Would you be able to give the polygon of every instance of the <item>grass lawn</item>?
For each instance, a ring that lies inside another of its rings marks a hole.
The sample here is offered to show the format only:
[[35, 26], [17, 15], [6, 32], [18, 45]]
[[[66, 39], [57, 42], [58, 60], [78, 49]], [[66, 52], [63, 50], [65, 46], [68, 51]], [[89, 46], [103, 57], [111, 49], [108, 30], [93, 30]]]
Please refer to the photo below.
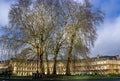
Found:
[[29, 79], [33, 77], [29, 76], [20, 76], [12, 75], [10, 76], [0, 75], [0, 78], [11, 78], [16, 79], [14, 78], [19, 79]]
[[77, 75], [65, 76], [67, 75], [63, 76], [59, 76], [59, 75], [54, 76], [50, 75], [52, 76], [43, 76], [43, 79], [92, 79], [105, 78], [120, 78], [120, 75]]
[[[120, 78], [120, 75], [72, 75], [68, 76], [64, 75], [46, 75], [48, 76], [45, 75], [41, 77], [44, 77], [42, 79], [46, 80], [53, 79], [92, 79], [105, 78]], [[13, 75], [11, 76], [10, 77], [11, 78], [24, 79], [32, 79], [32, 76], [17, 76]], [[0, 75], [0, 78], [10, 78], [8, 77], [10, 76], [6, 76]]]

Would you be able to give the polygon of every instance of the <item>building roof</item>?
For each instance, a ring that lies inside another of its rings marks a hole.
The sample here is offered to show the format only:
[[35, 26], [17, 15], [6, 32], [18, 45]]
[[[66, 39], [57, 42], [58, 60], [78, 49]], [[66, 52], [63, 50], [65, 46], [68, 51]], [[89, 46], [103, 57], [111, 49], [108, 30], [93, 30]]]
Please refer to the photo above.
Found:
[[120, 59], [119, 55], [111, 56], [106, 56], [108, 55], [104, 56], [99, 56], [99, 55], [96, 57], [91, 58], [94, 59], [106, 59], [115, 60], [116, 58], [116, 60]]

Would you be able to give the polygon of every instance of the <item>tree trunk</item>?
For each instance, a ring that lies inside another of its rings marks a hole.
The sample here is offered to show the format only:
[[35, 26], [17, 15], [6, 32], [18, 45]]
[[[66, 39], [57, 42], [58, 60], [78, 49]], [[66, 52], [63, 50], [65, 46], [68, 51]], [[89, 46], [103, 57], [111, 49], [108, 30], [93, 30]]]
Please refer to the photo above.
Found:
[[53, 73], [51, 74], [55, 75], [56, 73], [56, 64], [57, 66], [56, 62], [57, 64], [56, 59], [56, 53], [54, 56], [53, 67]]
[[37, 73], [41, 72], [40, 71], [40, 67], [39, 69], [40, 65], [40, 59], [39, 55], [40, 57], [39, 48], [38, 46], [36, 47], [37, 51]]
[[57, 58], [59, 50], [59, 45], [58, 45], [55, 50], [54, 53], [53, 66], [53, 73], [51, 74], [55, 75], [56, 73], [57, 60]]
[[50, 73], [49, 69], [49, 65], [48, 61], [49, 63], [48, 59], [48, 55], [45, 51], [45, 57], [47, 68], [46, 66], [47, 71], [47, 75], [51, 74]]
[[76, 34], [76, 32], [74, 32], [71, 39], [70, 44], [69, 51], [68, 49], [68, 54], [66, 55], [68, 55], [67, 59], [66, 70], [66, 75], [70, 75], [71, 74], [70, 71], [71, 66], [70, 66], [72, 62], [72, 52], [74, 43], [74, 39]]
[[50, 73], [49, 66], [48, 60], [46, 61], [47, 63], [47, 75], [51, 74]]
[[40, 74], [44, 74], [44, 69], [43, 58], [43, 54], [40, 54]]
[[40, 74], [44, 74], [44, 70], [43, 57], [43, 52], [41, 48], [40, 49], [38, 45], [37, 49], [38, 59], [37, 58], [38, 62], [38, 66], [37, 64], [38, 68], [37, 66], [38, 71]]
[[72, 55], [73, 43], [73, 38], [71, 41], [70, 47], [68, 51], [68, 54], [66, 67], [66, 75], [70, 75], [70, 69], [71, 65], [70, 67], [72, 60]]

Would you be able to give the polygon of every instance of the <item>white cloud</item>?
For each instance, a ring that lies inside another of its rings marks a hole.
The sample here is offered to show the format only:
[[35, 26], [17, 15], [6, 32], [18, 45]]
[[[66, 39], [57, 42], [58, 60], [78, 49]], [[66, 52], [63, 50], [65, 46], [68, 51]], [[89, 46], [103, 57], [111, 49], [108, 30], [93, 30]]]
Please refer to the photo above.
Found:
[[9, 2], [5, 2], [5, 0], [0, 0], [0, 25], [4, 25], [8, 24], [8, 14], [10, 7], [10, 3]]
[[83, 4], [84, 0], [73, 0]]
[[120, 33], [120, 16], [114, 20], [105, 22], [104, 23], [100, 28], [99, 26], [98, 33], [98, 39], [96, 40], [94, 48], [93, 47], [91, 54], [92, 52], [92, 56], [95, 55], [99, 54], [104, 55], [109, 55], [120, 54], [120, 35], [119, 37]]

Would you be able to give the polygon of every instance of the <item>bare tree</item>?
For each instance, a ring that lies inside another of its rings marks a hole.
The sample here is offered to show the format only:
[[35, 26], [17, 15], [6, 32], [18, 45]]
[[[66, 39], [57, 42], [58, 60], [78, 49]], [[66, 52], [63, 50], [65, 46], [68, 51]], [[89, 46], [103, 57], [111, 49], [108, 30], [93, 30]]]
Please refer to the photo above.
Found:
[[86, 57], [89, 51], [91, 46], [93, 46], [96, 36], [95, 26], [101, 22], [103, 18], [103, 13], [100, 13], [102, 12], [98, 10], [92, 11], [92, 5], [87, 1], [89, 0], [85, 0], [83, 5], [78, 3], [73, 2], [75, 3], [73, 4], [71, 0], [68, 5], [67, 5], [69, 9], [69, 14], [72, 14], [70, 15], [71, 19], [71, 22], [69, 26], [69, 27], [66, 28], [66, 31], [68, 35], [67, 34], [69, 41], [68, 39], [69, 44], [68, 48], [68, 52], [67, 56], [68, 56], [66, 67], [66, 74], [68, 74], [69, 76], [70, 72], [70, 68], [69, 68], [71, 64], [72, 60], [72, 56], [73, 58], [72, 54], [74, 50], [80, 54], [82, 55], [80, 56]]
[[[89, 2], [88, 0], [84, 0], [83, 4], [78, 3], [73, 0], [19, 0], [14, 4], [12, 5], [9, 14], [9, 27], [5, 27], [1, 30], [5, 30], [5, 34], [1, 37], [1, 41], [6, 45], [7, 45], [12, 52], [14, 51], [14, 54], [21, 54], [21, 56], [25, 57], [25, 59], [31, 58], [32, 60], [33, 58], [37, 59], [37, 71], [43, 74], [45, 70], [43, 61], [45, 60], [46, 62], [47, 68], [47, 72], [49, 75], [49, 64], [48, 64], [50, 56], [48, 55], [52, 54], [53, 58], [53, 69], [53, 74], [56, 74], [57, 59], [60, 58], [59, 55], [60, 54], [64, 51], [64, 56], [68, 56], [65, 58], [67, 59], [66, 66], [66, 74], [70, 74], [71, 70], [70, 69], [74, 54], [77, 58], [77, 55], [84, 57], [86, 57], [89, 52], [90, 48], [94, 45], [94, 42], [96, 38], [96, 31], [95, 26], [101, 22], [103, 18], [103, 14], [98, 10], [92, 10], [92, 6]], [[63, 46], [65, 49], [63, 51]]]
[[[16, 46], [17, 43], [21, 43], [26, 46], [24, 47], [26, 50], [27, 52], [28, 50], [30, 55], [30, 51], [34, 54], [38, 55], [37, 56], [38, 62], [38, 69], [39, 67], [38, 71], [43, 74], [44, 73], [43, 60], [44, 48], [46, 40], [48, 39], [51, 33], [53, 28], [52, 24], [51, 23], [51, 15], [49, 15], [49, 11], [45, 10], [45, 8], [43, 4], [44, 3], [36, 4], [33, 6], [32, 5], [34, 4], [29, 0], [18, 0], [18, 2], [17, 2], [11, 6], [11, 9], [9, 14], [10, 24], [10, 29], [11, 31], [5, 36], [9, 38], [9, 41], [16, 41], [11, 43], [15, 43]], [[24, 49], [20, 51], [23, 53], [24, 52], [25, 54], [25, 50]], [[49, 31], [50, 29], [51, 31]], [[32, 6], [32, 9], [31, 7]], [[22, 45], [21, 46], [22, 48]]]

